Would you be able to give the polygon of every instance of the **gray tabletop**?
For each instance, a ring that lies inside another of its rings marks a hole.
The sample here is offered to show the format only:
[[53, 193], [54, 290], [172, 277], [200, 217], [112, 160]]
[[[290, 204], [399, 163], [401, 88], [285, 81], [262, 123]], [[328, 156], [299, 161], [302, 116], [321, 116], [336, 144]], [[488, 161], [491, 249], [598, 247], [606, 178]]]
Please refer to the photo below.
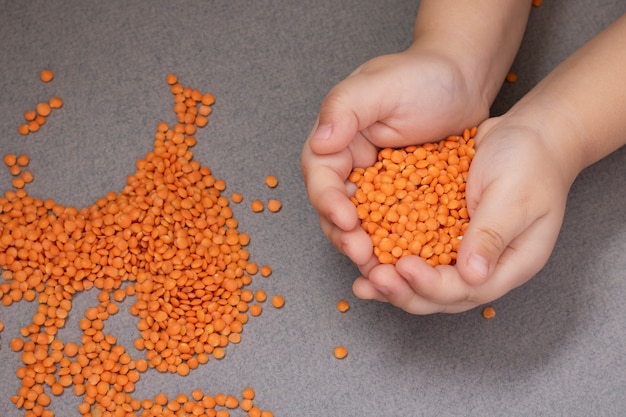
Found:
[[[29, 155], [34, 182], [26, 186], [29, 194], [68, 206], [87, 207], [110, 191], [120, 192], [138, 160], [151, 150], [157, 122], [174, 118], [166, 73], [175, 73], [184, 85], [214, 94], [216, 101], [207, 127], [199, 131], [193, 157], [227, 183], [226, 195], [240, 191], [246, 200], [278, 198], [284, 203], [279, 213], [252, 213], [248, 204], [232, 205], [240, 230], [251, 235], [250, 258], [274, 269], [270, 278], [255, 276], [250, 288], [286, 296], [286, 305], [279, 310], [266, 305], [264, 313], [245, 324], [240, 344], [227, 346], [225, 359], [208, 361], [185, 377], [148, 370], [137, 383], [132, 397], [141, 400], [163, 391], [171, 397], [194, 390], [239, 395], [247, 385], [256, 389], [255, 404], [280, 416], [626, 416], [626, 254], [626, 149], [621, 149], [582, 172], [572, 187], [562, 231], [548, 264], [533, 280], [493, 303], [498, 316], [486, 321], [477, 309], [458, 315], [412, 316], [386, 304], [355, 299], [350, 287], [358, 272], [322, 235], [315, 212], [308, 203], [300, 172], [299, 153], [325, 93], [363, 61], [378, 55], [398, 51], [409, 46], [417, 1], [292, 1], [266, 0], [251, 2], [183, 1], [115, 2], [67, 1], [0, 2], [0, 151]], [[516, 84], [505, 84], [493, 108], [494, 115], [503, 112], [561, 61], [626, 10], [623, 0], [547, 2], [532, 12], [525, 40], [513, 67], [520, 77]], [[30, 321], [38, 305], [23, 301], [0, 309], [4, 329], [0, 336], [0, 417], [24, 416], [10, 401], [21, 385], [14, 372], [23, 364], [8, 345]], [[135, 358], [145, 354], [132, 346], [139, 334], [135, 317], [129, 314], [132, 297], [120, 304], [120, 312], [106, 321], [105, 331], [115, 335]], [[56, 94], [64, 100], [64, 108], [54, 111], [39, 132], [23, 137], [17, 132], [25, 111]], [[95, 301], [95, 290], [77, 294], [66, 325], [57, 336], [64, 341], [79, 340], [78, 320]], [[81, 399], [69, 389], [49, 406], [59, 416], [76, 416]], [[42, 68], [52, 68], [56, 78], [45, 85], [38, 78]], [[0, 191], [11, 189], [11, 175], [4, 169], [0, 176]], [[332, 349], [342, 343], [350, 354], [342, 361], [334, 358]], [[262, 181], [270, 173], [279, 178], [279, 187], [270, 190]], [[351, 309], [342, 315], [335, 307], [340, 298], [350, 301]], [[230, 416], [244, 416], [243, 410], [233, 410]]]

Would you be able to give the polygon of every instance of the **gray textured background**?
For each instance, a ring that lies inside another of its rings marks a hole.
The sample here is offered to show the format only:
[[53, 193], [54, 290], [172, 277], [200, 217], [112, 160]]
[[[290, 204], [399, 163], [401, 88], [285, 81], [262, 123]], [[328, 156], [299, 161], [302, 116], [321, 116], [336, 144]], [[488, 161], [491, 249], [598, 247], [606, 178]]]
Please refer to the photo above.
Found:
[[[242, 231], [251, 234], [251, 260], [274, 267], [271, 278], [256, 278], [252, 287], [286, 295], [287, 304], [281, 311], [269, 307], [245, 326], [241, 344], [227, 347], [227, 358], [201, 366], [186, 378], [150, 371], [138, 382], [134, 397], [141, 399], [163, 391], [173, 396], [199, 387], [208, 393], [238, 393], [249, 384], [257, 390], [256, 404], [281, 416], [626, 416], [626, 224], [626, 151], [625, 147], [584, 171], [573, 185], [560, 238], [546, 267], [527, 284], [493, 303], [498, 317], [485, 321], [477, 310], [457, 315], [411, 316], [388, 305], [355, 300], [350, 288], [358, 271], [325, 240], [305, 194], [299, 167], [300, 148], [315, 118], [319, 103], [328, 90], [366, 59], [405, 48], [410, 42], [417, 1], [316, 0], [304, 3], [282, 0], [236, 1], [177, 1], [124, 2], [117, 1], [0, 1], [0, 151], [30, 154], [35, 181], [27, 187], [35, 197], [52, 198], [63, 205], [88, 206], [108, 191], [120, 191], [138, 159], [151, 149], [156, 122], [172, 119], [172, 97], [164, 80], [167, 73], [174, 71], [185, 85], [215, 94], [217, 99], [209, 125], [199, 133], [194, 157], [228, 183], [227, 195], [238, 190], [248, 199], [278, 197], [285, 203], [281, 213], [251, 214], [247, 205], [233, 206]], [[517, 84], [504, 85], [492, 111], [501, 114], [563, 59], [626, 10], [624, 0], [568, 1], [545, 0], [541, 8], [533, 9], [524, 43], [513, 67], [520, 75]], [[0, 310], [5, 329], [0, 336], [0, 417], [20, 416], [9, 399], [20, 385], [14, 373], [21, 360], [8, 346], [37, 306], [23, 302]], [[53, 95], [62, 97], [66, 105], [52, 114], [40, 132], [24, 138], [16, 132], [24, 111]], [[132, 301], [127, 299], [121, 313], [107, 321], [105, 329], [131, 348], [136, 334], [134, 318], [125, 311]], [[68, 323], [59, 336], [68, 340], [78, 337], [76, 323], [85, 307], [94, 303], [95, 292], [78, 295]], [[79, 399], [71, 393], [52, 400], [57, 416], [76, 416]], [[53, 68], [57, 78], [45, 86], [37, 77], [43, 67]], [[333, 346], [342, 343], [351, 353], [341, 362], [332, 357]], [[263, 177], [270, 172], [282, 181], [275, 191], [263, 186]], [[343, 297], [353, 305], [347, 314], [338, 314], [335, 305]], [[10, 174], [0, 171], [0, 191], [10, 189]]]

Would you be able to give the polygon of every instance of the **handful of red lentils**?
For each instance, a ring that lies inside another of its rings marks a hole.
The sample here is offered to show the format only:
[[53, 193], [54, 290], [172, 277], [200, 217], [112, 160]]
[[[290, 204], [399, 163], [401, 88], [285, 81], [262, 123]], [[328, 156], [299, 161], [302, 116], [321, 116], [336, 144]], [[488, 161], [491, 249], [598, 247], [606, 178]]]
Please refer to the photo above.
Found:
[[374, 247], [374, 253], [382, 264], [395, 264], [401, 257], [417, 254], [433, 266], [454, 264], [461, 238], [469, 223], [469, 216], [465, 199], [465, 189], [470, 163], [475, 153], [474, 139], [476, 128], [464, 130], [462, 135], [449, 137], [437, 143], [430, 143], [398, 149], [386, 148], [379, 151], [377, 163], [367, 168], [355, 168], [348, 179], [359, 187], [350, 200], [355, 204], [362, 227], [370, 236]]

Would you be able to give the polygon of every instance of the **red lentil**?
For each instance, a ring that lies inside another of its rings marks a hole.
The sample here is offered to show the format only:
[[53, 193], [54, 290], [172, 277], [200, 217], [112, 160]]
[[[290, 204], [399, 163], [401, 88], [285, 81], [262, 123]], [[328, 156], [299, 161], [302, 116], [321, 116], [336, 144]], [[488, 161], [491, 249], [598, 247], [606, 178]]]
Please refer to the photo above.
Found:
[[335, 357], [338, 359], [343, 359], [347, 356], [348, 352], [346, 348], [345, 347], [340, 345], [340, 346], [335, 347], [333, 352]]
[[261, 305], [257, 304], [253, 304], [255, 305], [250, 306], [249, 311], [252, 316], [256, 317], [260, 315], [261, 315], [263, 309]]
[[251, 206], [252, 211], [256, 213], [263, 211], [264, 207], [264, 206], [263, 202], [257, 199], [256, 199], [252, 201]]
[[46, 117], [50, 115], [51, 110], [51, 106], [46, 102], [42, 102], [38, 104], [37, 103], [36, 109], [38, 114], [44, 117]]
[[18, 132], [22, 135], [28, 135], [30, 132], [29, 125], [27, 124], [21, 124], [18, 128]]
[[9, 153], [4, 156], [3, 160], [6, 166], [10, 168], [11, 167], [15, 166], [17, 163], [17, 157], [15, 154]]
[[24, 167], [28, 165], [30, 161], [29, 157], [27, 155], [23, 154], [22, 154], [17, 157], [16, 161], [19, 166]]
[[41, 71], [40, 76], [41, 81], [42, 81], [45, 83], [51, 82], [54, 77], [54, 73], [51, 70], [47, 69], [45, 69]]
[[49, 100], [49, 104], [52, 109], [58, 109], [62, 107], [63, 105], [63, 101], [61, 98], [54, 96]]
[[269, 176], [266, 176], [265, 181], [266, 185], [271, 188], [275, 188], [278, 184], [278, 180], [275, 176], [271, 175], [267, 175]]
[[282, 204], [279, 200], [275, 199], [270, 199], [268, 202], [267, 206], [269, 211], [276, 213], [277, 212], [282, 208]]
[[255, 300], [258, 302], [265, 302], [267, 298], [266, 292], [264, 290], [260, 289], [258, 289], [255, 293]]
[[465, 130], [461, 136], [451, 136], [439, 142], [397, 149], [386, 148], [381, 150], [374, 166], [366, 168], [355, 168], [349, 177], [358, 187], [351, 199], [355, 206], [363, 229], [370, 235], [374, 248], [374, 252], [381, 264], [392, 264], [405, 255], [419, 255], [433, 266], [454, 263], [462, 234], [466, 230], [469, 220], [465, 199], [465, 186], [470, 163], [475, 152], [473, 138], [476, 132], [474, 128]]
[[241, 203], [243, 200], [243, 195], [240, 193], [235, 193], [231, 194], [231, 201], [234, 203]]
[[[139, 409], [160, 416], [166, 410], [203, 415], [228, 415], [227, 409], [216, 411], [214, 398], [195, 390], [190, 398], [182, 394], [171, 400], [163, 392], [150, 400], [136, 400], [131, 395], [136, 384], [149, 368], [185, 376], [212, 357], [223, 359], [228, 343], [239, 343], [242, 327], [251, 315], [259, 315], [263, 309], [257, 304], [249, 306], [251, 291], [244, 288], [253, 281], [247, 273], [251, 264], [246, 246], [250, 236], [239, 231], [227, 198], [220, 194], [226, 187], [225, 181], [214, 179], [209, 169], [192, 160], [193, 132], [206, 123], [196, 116], [199, 107], [213, 105], [214, 97], [182, 86], [168, 76], [176, 102], [182, 94], [185, 108], [177, 107], [177, 123], [172, 127], [160, 122], [155, 133], [155, 149], [137, 162], [137, 171], [127, 179], [126, 187], [119, 193], [109, 193], [88, 208], [64, 207], [51, 200], [35, 199], [20, 187], [34, 178], [28, 171], [17, 177], [29, 162], [27, 155], [6, 154], [3, 161], [12, 171], [18, 191], [8, 191], [0, 199], [0, 265], [6, 282], [0, 287], [0, 298], [4, 307], [23, 300], [37, 301], [38, 306], [31, 323], [20, 330], [22, 337], [11, 339], [10, 348], [19, 354], [24, 365], [17, 372], [23, 386], [12, 399], [18, 408], [28, 410], [26, 415], [53, 416], [47, 408], [53, 400], [43, 388], [47, 384], [55, 397], [70, 387], [84, 399], [77, 411], [92, 417], [136, 415]], [[105, 321], [119, 311], [119, 305], [128, 295], [136, 298], [129, 310], [136, 318], [140, 337], [133, 343], [137, 349], [144, 350], [146, 359], [134, 359], [113, 335], [104, 333]], [[56, 337], [70, 314], [73, 294], [96, 287], [99, 291], [96, 305], [88, 308], [78, 323], [83, 334], [80, 343], [65, 342]], [[37, 131], [52, 109], [62, 107], [62, 100], [54, 98], [37, 106], [38, 115], [28, 122], [28, 131]], [[230, 409], [239, 407], [254, 408], [250, 394], [244, 403], [233, 396], [226, 396], [223, 404]], [[160, 175], [177, 177], [180, 181], [171, 189]], [[31, 243], [40, 236], [53, 243], [34, 248]], [[17, 250], [22, 241], [30, 245], [23, 254]], [[156, 222], [157, 216], [169, 216], [171, 222]], [[156, 198], [164, 204], [153, 205]], [[4, 210], [11, 207], [11, 216]], [[147, 187], [148, 178], [153, 186]]]
[[24, 114], [24, 119], [28, 122], [35, 120], [37, 116], [37, 112], [34, 110], [27, 110]]
[[506, 76], [506, 81], [509, 83], [514, 83], [517, 81], [518, 77], [516, 73], [512, 71], [509, 71]]
[[495, 309], [491, 306], [485, 306], [482, 311], [482, 314], [484, 318], [489, 319], [494, 318], [496, 314]]
[[278, 309], [283, 307], [285, 303], [285, 300], [283, 296], [279, 295], [275, 295], [274, 297], [273, 295], [271, 302], [273, 307], [277, 308]]
[[350, 307], [349, 303], [345, 300], [341, 300], [337, 303], [337, 307], [338, 311], [343, 312], [341, 313], [346, 312], [348, 311]]

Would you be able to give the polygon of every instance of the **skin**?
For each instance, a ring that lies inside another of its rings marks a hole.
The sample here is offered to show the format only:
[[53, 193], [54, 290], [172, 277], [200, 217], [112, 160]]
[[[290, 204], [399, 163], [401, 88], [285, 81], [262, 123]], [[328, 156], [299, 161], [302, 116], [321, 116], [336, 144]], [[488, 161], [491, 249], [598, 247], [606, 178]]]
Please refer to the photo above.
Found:
[[[489, 107], [498, 91], [521, 41], [530, 5], [528, 1], [472, 2], [422, 1], [418, 12], [414, 42], [405, 52], [376, 58], [364, 64], [330, 91], [322, 103], [317, 121], [303, 148], [302, 169], [310, 201], [319, 213], [322, 229], [332, 243], [358, 266], [362, 274], [354, 283], [353, 289], [357, 297], [389, 302], [411, 313], [461, 312], [497, 298], [527, 281], [541, 269], [550, 255], [562, 223], [567, 195], [573, 181], [581, 170], [622, 146], [625, 141], [626, 120], [620, 112], [626, 102], [626, 53], [620, 46], [626, 36], [626, 16], [622, 17], [559, 66], [502, 117], [487, 119]], [[477, 153], [470, 169], [466, 195], [471, 221], [460, 247], [456, 266], [431, 267], [417, 256], [404, 257], [395, 266], [379, 264], [373, 255], [371, 241], [359, 225], [355, 209], [348, 197], [353, 190], [346, 185], [346, 178], [354, 166], [371, 166], [380, 147], [397, 147], [437, 140], [473, 125], [479, 125], [476, 141]], [[467, 24], [468, 18], [482, 24]]]

